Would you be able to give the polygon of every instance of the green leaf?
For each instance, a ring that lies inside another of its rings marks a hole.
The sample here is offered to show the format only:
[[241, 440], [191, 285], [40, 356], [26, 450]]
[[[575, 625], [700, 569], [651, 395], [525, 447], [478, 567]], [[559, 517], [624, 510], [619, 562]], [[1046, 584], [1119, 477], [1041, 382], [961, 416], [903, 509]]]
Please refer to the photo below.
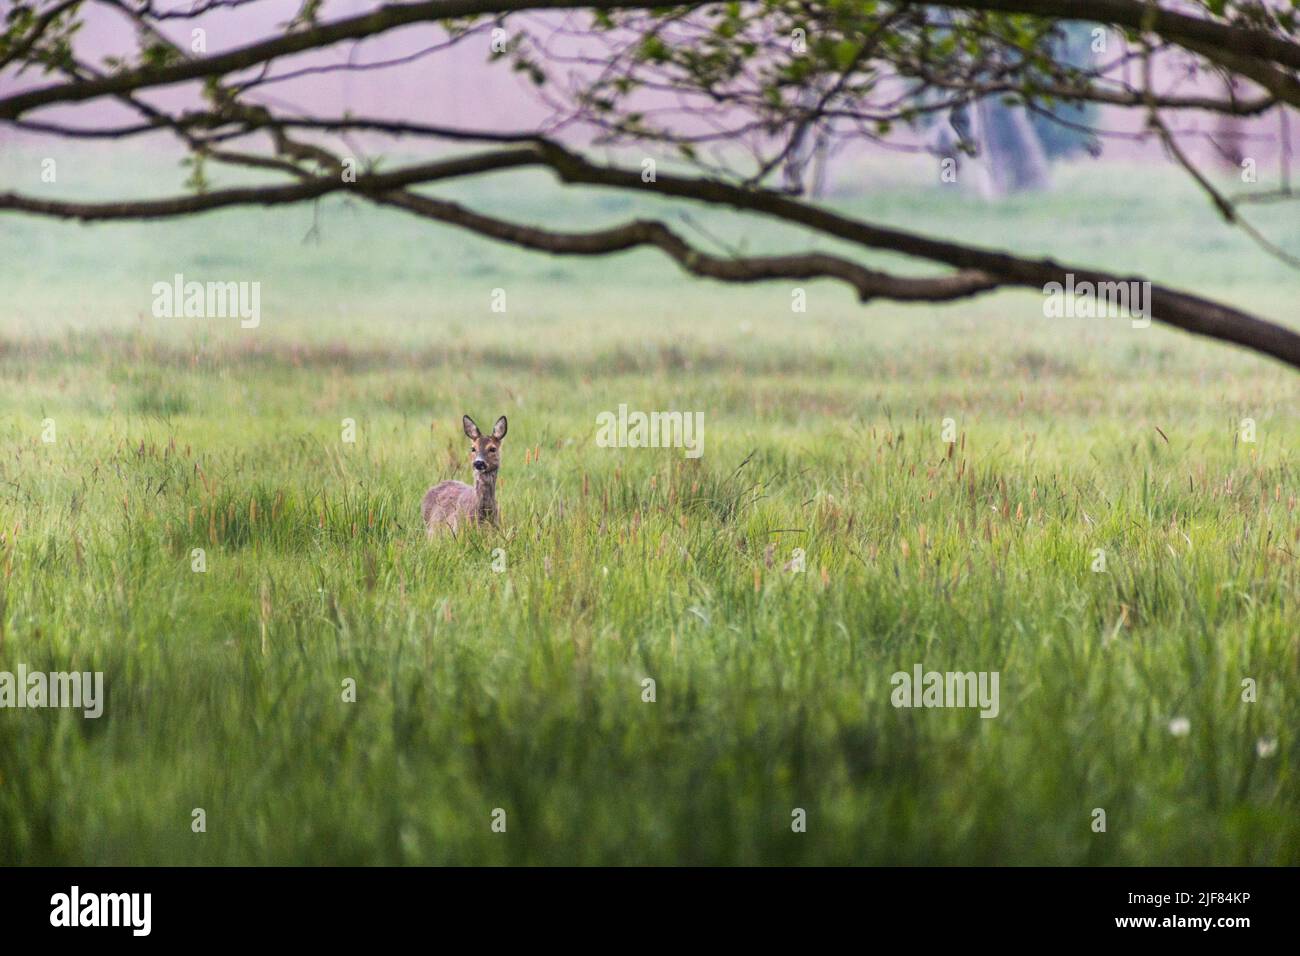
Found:
[[836, 65], [842, 72], [851, 68], [861, 49], [861, 44], [845, 39], [837, 43], [833, 52]]

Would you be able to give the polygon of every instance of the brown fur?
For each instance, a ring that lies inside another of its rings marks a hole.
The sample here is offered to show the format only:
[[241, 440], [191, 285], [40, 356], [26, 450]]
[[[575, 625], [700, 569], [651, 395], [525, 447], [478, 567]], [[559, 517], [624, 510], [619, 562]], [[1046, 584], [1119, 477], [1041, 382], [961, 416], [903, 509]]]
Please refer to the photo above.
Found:
[[421, 504], [421, 513], [429, 536], [445, 529], [455, 533], [462, 523], [485, 522], [496, 525], [500, 517], [496, 501], [496, 480], [500, 462], [500, 444], [506, 433], [507, 423], [504, 416], [498, 419], [491, 434], [483, 435], [473, 421], [467, 414], [462, 421], [465, 434], [471, 439], [471, 463], [482, 463], [483, 469], [475, 469], [475, 482], [473, 486], [451, 480], [439, 483], [427, 491]]

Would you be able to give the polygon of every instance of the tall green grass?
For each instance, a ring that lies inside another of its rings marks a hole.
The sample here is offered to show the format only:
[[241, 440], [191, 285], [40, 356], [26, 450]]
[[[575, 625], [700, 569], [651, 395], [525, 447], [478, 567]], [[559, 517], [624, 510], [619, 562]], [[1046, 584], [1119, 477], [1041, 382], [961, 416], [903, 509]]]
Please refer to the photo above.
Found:
[[[1014, 293], [946, 309], [861, 308], [834, 289], [813, 285], [809, 314], [791, 315], [789, 288], [722, 289], [686, 283], [651, 256], [590, 267], [530, 259], [373, 213], [335, 209], [356, 222], [314, 246], [266, 239], [261, 211], [172, 226], [87, 230], [21, 221], [33, 272], [9, 284], [0, 361], [0, 670], [103, 670], [109, 699], [99, 721], [66, 711], [0, 710], [0, 863], [797, 863], [1292, 864], [1300, 862], [1298, 501], [1295, 373], [1232, 350], [1121, 322], [1048, 322], [1035, 296]], [[425, 488], [446, 477], [470, 480], [460, 414], [510, 417], [500, 488], [502, 526], [426, 541], [417, 510]], [[1168, 278], [1260, 307], [1295, 299], [1300, 282], [1243, 252], [1182, 248], [1175, 234], [1135, 232], [1129, 243]], [[269, 310], [259, 331], [147, 319], [149, 284], [180, 270], [197, 278], [239, 278], [260, 249]], [[1114, 183], [1068, 170], [1072, 190], [1048, 201], [1094, 235], [1127, 236], [1125, 222], [1200, 221], [1171, 184], [1145, 197], [1100, 198]], [[596, 447], [596, 416], [619, 405], [705, 412], [705, 453]], [[894, 709], [889, 676], [919, 663], [928, 670], [999, 671], [1001, 711]], [[1051, 240], [1042, 212], [962, 204], [962, 230]], [[919, 191], [854, 199], [864, 212], [939, 224], [952, 200]], [[610, 212], [592, 198], [561, 208], [550, 213], [595, 221]], [[486, 310], [492, 287], [510, 294], [505, 317]], [[203, 227], [209, 266], [189, 256]], [[794, 809], [807, 810], [807, 833], [792, 832]], [[342, 442], [342, 419], [356, 421], [357, 442]], [[785, 570], [801, 548], [806, 571]]]

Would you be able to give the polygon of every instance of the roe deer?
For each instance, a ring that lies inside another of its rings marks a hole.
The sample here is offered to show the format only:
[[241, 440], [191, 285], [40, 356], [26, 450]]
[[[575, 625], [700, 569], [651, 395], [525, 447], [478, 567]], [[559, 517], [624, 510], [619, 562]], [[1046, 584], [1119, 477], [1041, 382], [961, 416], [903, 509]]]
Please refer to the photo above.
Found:
[[496, 481], [500, 460], [500, 444], [507, 432], [507, 420], [504, 415], [497, 420], [490, 435], [483, 435], [470, 417], [466, 414], [462, 420], [465, 433], [471, 440], [472, 463], [475, 473], [474, 487], [452, 479], [441, 482], [428, 490], [422, 501], [421, 511], [429, 536], [444, 528], [455, 532], [462, 521], [497, 523]]

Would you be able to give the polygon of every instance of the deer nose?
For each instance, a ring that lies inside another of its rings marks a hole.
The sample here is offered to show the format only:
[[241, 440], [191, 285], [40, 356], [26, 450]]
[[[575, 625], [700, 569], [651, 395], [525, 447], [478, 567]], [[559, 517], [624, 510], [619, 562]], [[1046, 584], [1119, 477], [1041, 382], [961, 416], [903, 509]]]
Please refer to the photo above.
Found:
[[487, 468], [486, 462], [482, 459], [475, 459], [473, 463], [473, 468], [477, 471], [483, 471]]

